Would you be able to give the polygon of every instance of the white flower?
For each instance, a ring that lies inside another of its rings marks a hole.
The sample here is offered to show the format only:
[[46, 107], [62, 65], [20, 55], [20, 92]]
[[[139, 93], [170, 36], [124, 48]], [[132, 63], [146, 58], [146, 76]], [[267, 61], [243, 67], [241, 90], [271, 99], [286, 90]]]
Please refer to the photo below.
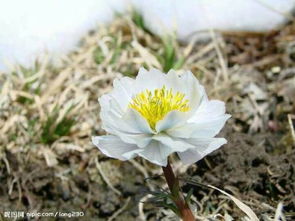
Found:
[[208, 100], [205, 90], [191, 72], [187, 71], [181, 75], [172, 70], [165, 74], [155, 69], [148, 71], [141, 68], [135, 80], [128, 77], [124, 77], [120, 79], [115, 79], [113, 84], [114, 88], [112, 92], [102, 96], [99, 100], [101, 107], [101, 117], [103, 129], [111, 135], [100, 136], [92, 138], [92, 142], [106, 155], [110, 157], [122, 160], [127, 160], [135, 157], [140, 156], [153, 163], [163, 166], [167, 166], [167, 159], [170, 154], [176, 152], [182, 161], [187, 164], [192, 164], [218, 148], [227, 142], [224, 138], [215, 138], [224, 125], [230, 115], [225, 114], [225, 103], [217, 100]]

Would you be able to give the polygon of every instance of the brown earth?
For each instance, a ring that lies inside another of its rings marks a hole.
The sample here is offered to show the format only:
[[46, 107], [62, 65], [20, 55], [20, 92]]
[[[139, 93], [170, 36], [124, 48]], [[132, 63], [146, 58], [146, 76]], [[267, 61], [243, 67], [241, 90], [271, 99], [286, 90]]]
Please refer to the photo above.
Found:
[[[0, 211], [60, 211], [64, 212], [83, 211], [86, 215], [72, 220], [137, 220], [144, 216], [149, 220], [170, 220], [173, 215], [167, 209], [159, 209], [148, 203], [143, 204], [143, 209], [137, 207], [149, 191], [164, 188], [164, 181], [159, 168], [140, 159], [129, 162], [122, 162], [108, 158], [100, 153], [90, 142], [91, 135], [103, 134], [99, 122], [99, 106], [96, 98], [110, 89], [113, 78], [123, 75], [134, 76], [141, 65], [162, 68], [166, 63], [158, 57], [166, 57], [162, 40], [137, 27], [129, 18], [120, 18], [107, 28], [92, 32], [83, 40], [79, 49], [68, 56], [60, 66], [54, 66], [45, 62], [37, 65], [34, 70], [26, 70], [18, 67], [14, 73], [0, 75], [1, 94], [0, 123]], [[192, 70], [206, 87], [210, 97], [223, 100], [227, 105], [227, 110], [232, 116], [221, 135], [227, 138], [228, 144], [188, 168], [180, 166], [181, 176], [192, 178], [203, 185], [210, 184], [228, 192], [251, 207], [261, 220], [269, 220], [273, 218], [279, 203], [283, 204], [283, 212], [287, 220], [295, 220], [295, 181], [294, 168], [295, 154], [293, 134], [295, 106], [295, 23], [290, 23], [280, 30], [266, 34], [226, 34], [221, 38], [217, 37], [208, 42], [196, 43], [191, 46], [183, 45], [173, 41], [174, 54], [173, 63], [185, 58], [181, 68]], [[193, 188], [198, 215], [206, 220], [225, 220], [227, 215], [239, 221], [245, 215], [229, 198], [220, 193], [205, 186], [199, 187], [183, 181], [183, 188], [186, 193]], [[67, 133], [47, 138], [57, 123], [54, 120], [47, 131], [45, 125], [55, 106], [60, 105], [60, 114], [65, 108], [64, 103], [68, 100], [76, 101], [77, 97], [82, 98], [64, 119], [74, 119], [74, 124]], [[100, 51], [99, 40], [108, 48], [107, 55]], [[37, 76], [33, 83], [28, 85], [25, 81], [31, 76]], [[40, 220], [62, 220], [62, 218], [43, 218]], [[145, 50], [149, 56], [141, 54]], [[145, 177], [151, 177], [147, 182]], [[175, 166], [179, 165], [176, 159]]]

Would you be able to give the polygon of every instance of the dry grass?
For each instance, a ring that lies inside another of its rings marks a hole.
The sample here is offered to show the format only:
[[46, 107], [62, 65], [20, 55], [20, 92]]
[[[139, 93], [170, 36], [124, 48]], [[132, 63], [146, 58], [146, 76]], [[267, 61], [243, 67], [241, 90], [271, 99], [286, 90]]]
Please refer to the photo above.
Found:
[[[295, 80], [295, 68], [293, 64], [295, 56], [295, 25], [291, 24], [276, 32], [261, 36], [244, 35], [240, 36], [225, 35], [223, 38], [212, 33], [212, 38], [209, 42], [181, 44], [170, 38], [161, 39], [147, 32], [138, 26], [128, 17], [116, 19], [109, 27], [101, 27], [84, 38], [77, 50], [62, 59], [59, 65], [50, 63], [45, 59], [36, 63], [35, 67], [31, 69], [17, 67], [10, 73], [0, 73], [0, 182], [0, 211], [11, 210], [39, 211], [46, 210], [85, 211], [86, 217], [97, 217], [103, 220], [134, 220], [138, 217], [149, 220], [161, 219], [172, 220], [173, 215], [167, 210], [158, 210], [147, 204], [137, 205], [140, 199], [146, 198], [146, 191], [163, 187], [164, 182], [160, 177], [146, 183], [143, 178], [160, 174], [158, 168], [140, 159], [130, 162], [120, 162], [106, 158], [90, 142], [90, 136], [104, 133], [100, 127], [98, 97], [111, 90], [112, 81], [115, 77], [128, 76], [135, 76], [140, 66], [148, 68], [155, 67], [166, 71], [171, 68], [191, 70], [206, 87], [210, 97], [220, 99], [227, 103], [228, 110], [233, 116], [225, 132], [226, 136], [239, 137], [254, 148], [262, 146], [275, 161], [266, 163], [261, 170], [268, 177], [266, 183], [261, 184], [263, 189], [270, 185], [273, 192], [265, 195], [257, 190], [251, 191], [251, 198], [239, 184], [239, 177], [235, 176], [237, 186], [230, 182], [221, 184], [217, 181], [211, 184], [224, 188], [253, 208], [261, 220], [272, 220], [275, 215], [277, 220], [291, 220], [295, 202], [290, 195], [294, 194], [294, 175], [269, 173], [266, 169], [277, 171], [276, 158], [294, 159], [294, 120], [290, 115], [294, 114]], [[198, 217], [203, 220], [231, 220], [231, 217], [241, 220], [246, 216], [231, 202], [230, 198], [211, 189], [196, 189], [194, 199]], [[217, 168], [212, 159], [208, 158], [189, 168], [175, 162], [179, 172], [194, 175], [202, 173], [210, 174], [211, 169]], [[217, 162], [220, 154], [227, 160], [227, 151], [217, 153]], [[294, 166], [291, 159], [285, 166], [291, 170]], [[256, 135], [246, 139], [241, 137], [250, 133]], [[241, 150], [243, 144], [235, 142], [236, 148]], [[208, 178], [200, 176], [202, 182], [208, 182]], [[252, 190], [254, 179], [248, 187]], [[256, 177], [264, 176], [255, 171]], [[284, 216], [282, 204], [286, 206]], [[287, 183], [281, 183], [285, 178]], [[256, 159], [254, 153], [252, 161]]]

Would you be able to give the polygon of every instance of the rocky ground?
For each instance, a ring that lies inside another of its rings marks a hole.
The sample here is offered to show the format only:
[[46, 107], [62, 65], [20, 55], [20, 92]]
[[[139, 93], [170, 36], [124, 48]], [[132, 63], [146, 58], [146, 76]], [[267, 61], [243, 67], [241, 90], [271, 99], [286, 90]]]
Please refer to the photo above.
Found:
[[[273, 220], [275, 215], [283, 220], [293, 220], [295, 216], [294, 136], [295, 110], [295, 23], [287, 24], [280, 30], [265, 34], [249, 33], [225, 33], [221, 36], [213, 35], [211, 41], [203, 42], [179, 43], [171, 37], [161, 39], [153, 35], [145, 28], [144, 23], [138, 16], [119, 18], [107, 27], [100, 27], [92, 32], [82, 40], [77, 50], [53, 64], [45, 58], [40, 59], [32, 70], [17, 66], [9, 73], [0, 73], [0, 211], [60, 211], [64, 212], [83, 211], [85, 215], [77, 220], [177, 220], [169, 210], [156, 207], [148, 202], [148, 194], [166, 187], [160, 168], [141, 159], [123, 162], [108, 158], [91, 144], [90, 136], [104, 133], [100, 126], [98, 97], [111, 90], [113, 78], [123, 76], [135, 76], [140, 66], [148, 68], [155, 67], [166, 71], [171, 68], [191, 70], [206, 87], [209, 97], [226, 101], [227, 111], [232, 117], [220, 135], [227, 138], [228, 144], [193, 165], [186, 167], [173, 156], [174, 168], [182, 178], [183, 192], [193, 191], [192, 205], [196, 210], [196, 215], [202, 220], [243, 220], [246, 215], [229, 197], [207, 186], [212, 185], [226, 191], [249, 206], [261, 220]], [[42, 218], [42, 220], [60, 220], [56, 218]]]

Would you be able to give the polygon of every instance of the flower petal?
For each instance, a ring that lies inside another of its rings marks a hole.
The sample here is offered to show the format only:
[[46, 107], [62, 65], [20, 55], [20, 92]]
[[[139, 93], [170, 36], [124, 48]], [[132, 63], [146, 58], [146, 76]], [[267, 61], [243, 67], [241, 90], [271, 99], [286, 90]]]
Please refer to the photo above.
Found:
[[[158, 165], [163, 166], [167, 166], [167, 158], [172, 152], [177, 152], [182, 160], [188, 163], [195, 162], [214, 150], [226, 142], [224, 138], [213, 138], [221, 129], [230, 115], [225, 114], [225, 106], [223, 102], [217, 101], [209, 101], [203, 87], [198, 81], [193, 74], [189, 71], [179, 75], [173, 70], [166, 74], [154, 69], [148, 71], [142, 68], [135, 80], [126, 77], [114, 81], [114, 90], [100, 99], [102, 124], [104, 129], [109, 133], [114, 135], [93, 138], [93, 143], [100, 148], [102, 152], [111, 157], [124, 160], [132, 158], [138, 155]], [[146, 119], [137, 111], [128, 106], [135, 95], [146, 90], [154, 91], [156, 89], [160, 89], [164, 86], [174, 92], [179, 92], [185, 94], [185, 99], [188, 99], [189, 103], [191, 109], [187, 112], [181, 112], [177, 110], [171, 111], [161, 120], [156, 123], [156, 131], [152, 130]]]
[[142, 152], [138, 153], [138, 155], [142, 157], [151, 162], [160, 166], [167, 166], [167, 158], [173, 151], [171, 148], [157, 141], [153, 140], [144, 148]]
[[225, 103], [221, 101], [217, 100], [213, 100], [207, 101], [209, 100], [203, 100], [199, 107], [192, 117], [190, 118], [188, 122], [194, 122], [207, 121], [214, 118], [221, 116], [225, 114]]
[[172, 88], [176, 93], [176, 91], [184, 93], [189, 102], [189, 104], [191, 108], [191, 112], [195, 112], [195, 111], [198, 107], [202, 99], [205, 94], [205, 91], [203, 87], [199, 82], [195, 76], [190, 71], [186, 71], [183, 73], [179, 75], [173, 70], [170, 70], [167, 74], [166, 81], [165, 79], [168, 88]]
[[207, 122], [190, 123], [182, 125], [182, 126], [174, 128], [171, 129], [166, 131], [169, 135], [173, 137], [184, 138], [211, 138], [217, 135], [223, 127], [227, 119], [228, 119], [232, 116], [227, 114], [211, 120]]
[[192, 73], [188, 71], [179, 76], [174, 70], [170, 70], [165, 77], [164, 81], [167, 88], [171, 88], [175, 91], [184, 93], [189, 102], [189, 106], [191, 107], [191, 111], [187, 112], [172, 111], [165, 116], [165, 118], [157, 123], [156, 127], [157, 133], [180, 125], [185, 123], [188, 118], [194, 116], [196, 111], [197, 111], [199, 106], [203, 100], [207, 101], [208, 100], [204, 89], [199, 83], [198, 81]]
[[169, 136], [165, 134], [156, 134], [158, 135], [154, 135], [152, 139], [155, 140], [156, 140], [169, 147], [170, 147], [171, 151], [174, 152], [183, 152], [187, 150], [195, 147], [195, 146], [185, 141], [187, 140], [183, 139], [176, 139]]
[[191, 164], [196, 162], [215, 150], [219, 148], [221, 146], [227, 143], [227, 141], [223, 138], [213, 138], [209, 139], [187, 139], [185, 140], [196, 147], [194, 149], [190, 149], [184, 152], [178, 152], [178, 154], [182, 162], [186, 164]]
[[142, 68], [141, 67], [135, 81], [136, 82], [134, 88], [135, 94], [139, 93], [147, 89], [152, 91], [163, 87], [165, 83], [165, 74], [158, 70], [153, 68], [148, 71], [146, 69]]
[[122, 77], [124, 78], [116, 79], [114, 80], [113, 85], [114, 89], [113, 90], [110, 94], [110, 96], [112, 96], [120, 106], [123, 109], [121, 110], [125, 110], [127, 109], [129, 104], [132, 99], [132, 98], [134, 91], [133, 89], [135, 84], [135, 80], [131, 78], [127, 77]]
[[122, 115], [128, 106], [128, 105], [132, 98], [133, 92], [133, 90], [132, 90], [135, 80], [128, 77], [124, 77], [120, 79], [115, 79], [113, 83], [114, 88], [113, 88], [112, 92], [109, 93], [102, 96], [99, 100], [100, 105], [102, 110], [109, 110], [110, 108], [110, 104], [112, 103], [117, 105], [112, 108], [116, 108], [116, 112], [120, 113]]
[[111, 135], [108, 135], [104, 136], [100, 136], [92, 137], [92, 143], [100, 149], [100, 151], [109, 157], [115, 158], [121, 160], [127, 160], [132, 158], [136, 155], [129, 155], [129, 157], [123, 156], [123, 154], [124, 154], [135, 150], [139, 148], [136, 145], [123, 142], [119, 137]]
[[124, 142], [138, 145], [140, 147], [144, 147], [149, 143], [154, 132], [151, 129], [149, 125], [143, 117], [136, 111], [132, 109], [128, 109], [126, 113], [121, 117], [112, 112], [112, 108], [107, 112], [101, 112], [102, 121], [103, 123], [103, 127], [107, 132], [115, 135], [120, 137]]
[[143, 133], [152, 134], [153, 132], [145, 118], [144, 118], [135, 110], [131, 108], [129, 108], [124, 115], [122, 119], [122, 121], [127, 122], [130, 128], [135, 129], [135, 130]]
[[153, 90], [162, 88], [165, 85], [167, 89], [171, 89], [175, 92], [180, 92], [185, 94], [193, 111], [198, 107], [205, 92], [203, 87], [199, 83], [195, 76], [189, 71], [187, 71], [179, 75], [173, 70], [171, 70], [166, 74], [156, 69], [152, 69], [148, 71], [143, 68], [141, 68], [136, 78], [135, 83], [135, 87], [134, 92], [135, 94], [143, 91], [146, 89], [153, 91]]
[[187, 123], [177, 127], [172, 128], [167, 130], [167, 133], [171, 136], [179, 137], [183, 138], [213, 137], [217, 135], [224, 125], [227, 119], [228, 119], [232, 116], [225, 113], [225, 106], [224, 102], [215, 100], [209, 101], [205, 96], [201, 104], [192, 117], [188, 119]]
[[157, 122], [156, 127], [156, 131], [159, 133], [166, 130], [177, 126], [185, 123], [189, 117], [190, 116], [186, 113], [175, 110], [170, 112], [169, 112], [163, 119]]

